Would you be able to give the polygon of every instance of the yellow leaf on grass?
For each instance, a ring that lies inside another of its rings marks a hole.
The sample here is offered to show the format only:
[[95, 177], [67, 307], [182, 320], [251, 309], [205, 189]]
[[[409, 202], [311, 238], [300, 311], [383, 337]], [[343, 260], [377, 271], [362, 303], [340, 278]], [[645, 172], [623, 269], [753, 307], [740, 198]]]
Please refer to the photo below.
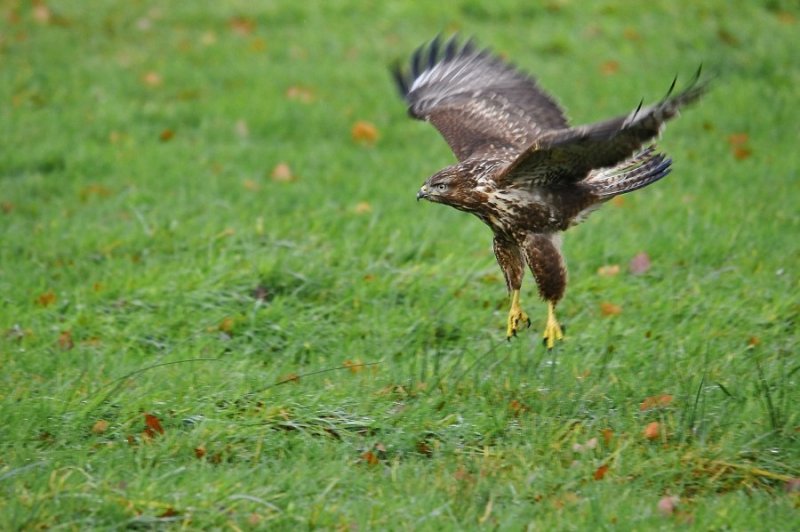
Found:
[[34, 2], [33, 11], [33, 17], [36, 22], [40, 24], [47, 24], [51, 21], [52, 13], [48, 6], [44, 2], [40, 1], [38, 2]]
[[295, 181], [297, 178], [293, 173], [291, 169], [288, 164], [284, 162], [279, 162], [273, 169], [271, 173], [271, 180], [278, 182], [288, 182]]
[[620, 272], [620, 266], [616, 264], [612, 264], [610, 265], [606, 265], [602, 266], [597, 270], [597, 274], [601, 276], [608, 277], [612, 277], [618, 275]]
[[235, 324], [235, 320], [231, 317], [227, 317], [222, 320], [218, 326], [218, 330], [223, 332], [228, 333], [232, 332]]
[[300, 379], [300, 377], [295, 373], [289, 373], [279, 378], [281, 379], [278, 380], [278, 384], [286, 383], [288, 382], [299, 383]]
[[150, 87], [155, 87], [159, 86], [164, 82], [160, 74], [154, 71], [149, 71], [142, 76], [142, 82], [146, 85]]
[[257, 191], [260, 189], [260, 185], [255, 180], [249, 179], [245, 179], [243, 182], [243, 186], [248, 190], [253, 191]]
[[355, 205], [354, 210], [356, 214], [364, 214], [368, 213], [372, 211], [372, 209], [371, 205], [367, 202], [360, 202]]
[[363, 371], [364, 367], [363, 363], [359, 360], [352, 361], [350, 360], [344, 360], [343, 366], [349, 369], [353, 374]]
[[308, 104], [314, 101], [315, 96], [313, 90], [307, 87], [298, 85], [288, 87], [285, 93], [286, 97], [290, 100]]
[[358, 121], [352, 126], [351, 135], [354, 141], [365, 144], [374, 144], [378, 138], [378, 130], [372, 123], [365, 121]]

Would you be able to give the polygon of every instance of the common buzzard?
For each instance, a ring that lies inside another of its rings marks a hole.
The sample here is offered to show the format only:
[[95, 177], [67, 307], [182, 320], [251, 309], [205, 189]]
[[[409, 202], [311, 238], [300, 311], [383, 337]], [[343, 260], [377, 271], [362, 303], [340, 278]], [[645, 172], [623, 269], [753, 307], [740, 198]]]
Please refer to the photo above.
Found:
[[700, 98], [708, 83], [699, 83], [700, 69], [686, 89], [674, 95], [675, 80], [662, 101], [645, 107], [641, 104], [629, 114], [586, 125], [570, 127], [561, 107], [529, 76], [486, 50], [477, 49], [471, 40], [461, 45], [455, 36], [444, 44], [437, 38], [413, 54], [409, 70], [396, 66], [392, 72], [412, 118], [429, 121], [439, 130], [459, 161], [427, 178], [416, 198], [442, 203], [476, 215], [494, 231], [493, 250], [504, 275], [511, 302], [507, 323], [507, 338], [513, 337], [524, 322], [530, 327], [530, 319], [520, 306], [520, 291], [526, 262], [537, 283], [539, 294], [548, 303], [548, 315], [543, 337], [548, 349], [564, 336], [555, 315], [555, 308], [565, 292], [567, 274], [560, 248], [562, 232], [581, 221], [592, 211], [611, 198], [646, 186], [668, 175], [672, 161], [649, 144], [659, 135], [666, 121], [678, 115], [680, 108]]

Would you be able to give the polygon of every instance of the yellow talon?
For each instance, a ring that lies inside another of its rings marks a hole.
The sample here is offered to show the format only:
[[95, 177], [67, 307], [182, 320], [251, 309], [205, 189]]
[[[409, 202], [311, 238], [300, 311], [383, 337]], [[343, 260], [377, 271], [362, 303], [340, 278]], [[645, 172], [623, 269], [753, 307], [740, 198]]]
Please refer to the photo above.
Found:
[[526, 322], [529, 328], [531, 323], [527, 314], [520, 307], [520, 290], [512, 290], [511, 307], [508, 315], [507, 326], [507, 339], [511, 339], [512, 336], [516, 336], [519, 325], [523, 322]]
[[563, 332], [555, 316], [555, 306], [552, 302], [548, 302], [548, 314], [547, 323], [544, 331], [543, 336], [547, 349], [553, 349], [556, 340], [563, 340]]

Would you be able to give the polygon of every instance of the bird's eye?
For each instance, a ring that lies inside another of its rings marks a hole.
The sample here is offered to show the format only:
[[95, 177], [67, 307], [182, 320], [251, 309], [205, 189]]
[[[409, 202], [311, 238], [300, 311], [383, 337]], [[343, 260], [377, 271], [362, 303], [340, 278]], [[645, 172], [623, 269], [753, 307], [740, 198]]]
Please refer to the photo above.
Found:
[[443, 192], [447, 189], [447, 185], [444, 183], [440, 183], [436, 185], [438, 191]]

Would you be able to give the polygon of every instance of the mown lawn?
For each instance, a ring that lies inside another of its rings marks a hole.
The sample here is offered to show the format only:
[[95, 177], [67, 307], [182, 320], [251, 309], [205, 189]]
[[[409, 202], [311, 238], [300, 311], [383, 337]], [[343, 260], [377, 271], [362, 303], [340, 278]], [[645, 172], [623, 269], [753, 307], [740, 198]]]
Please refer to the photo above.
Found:
[[[796, 43], [800, 14], [794, 2], [656, 1], [462, 1], [440, 6], [429, 3], [252, 1], [120, 2], [73, 0], [43, 3], [2, 1], [0, 44], [0, 529], [156, 527], [190, 528], [499, 529], [790, 529], [800, 523], [800, 362], [798, 358], [800, 200], [798, 140], [800, 68]], [[711, 94], [669, 126], [660, 144], [675, 160], [670, 178], [603, 208], [564, 240], [571, 282], [559, 312], [569, 335], [552, 353], [539, 343], [545, 311], [528, 276], [522, 300], [535, 325], [510, 344], [505, 341], [506, 290], [491, 251], [491, 234], [475, 217], [413, 200], [421, 181], [454, 159], [432, 126], [408, 120], [386, 69], [435, 34], [470, 34], [533, 73], [565, 105], [575, 123], [599, 120], [661, 97], [675, 74], [688, 81], [699, 63], [714, 81]], [[649, 269], [634, 275], [628, 265], [641, 252], [649, 256]]]

